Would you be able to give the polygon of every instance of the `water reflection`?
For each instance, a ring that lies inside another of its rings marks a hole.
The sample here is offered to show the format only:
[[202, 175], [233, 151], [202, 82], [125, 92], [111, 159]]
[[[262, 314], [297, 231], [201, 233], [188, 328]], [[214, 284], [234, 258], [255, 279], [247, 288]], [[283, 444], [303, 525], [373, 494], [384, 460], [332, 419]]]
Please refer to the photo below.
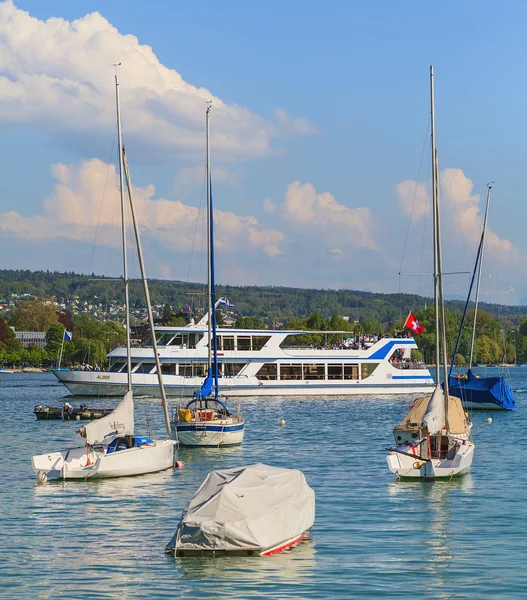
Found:
[[459, 543], [458, 534], [462, 532], [456, 527], [455, 516], [460, 514], [459, 507], [465, 501], [464, 496], [472, 494], [473, 482], [471, 474], [448, 481], [439, 481], [430, 482], [397, 480], [388, 485], [388, 491], [391, 496], [404, 497], [412, 508], [420, 533], [419, 538], [423, 540], [422, 552], [417, 570], [425, 571], [428, 575], [424, 589], [435, 597], [447, 599], [457, 597], [447, 589], [452, 583], [451, 567], [455, 566], [455, 561], [463, 560], [463, 555], [469, 549]]
[[224, 556], [214, 558], [210, 557], [196, 558], [192, 557], [182, 558], [167, 557], [167, 560], [174, 561], [178, 576], [189, 579], [200, 578], [214, 578], [225, 581], [218, 584], [218, 591], [224, 587], [232, 587], [232, 578], [249, 580], [255, 584], [278, 582], [294, 585], [303, 583], [316, 572], [316, 549], [314, 539], [308, 537], [297, 546], [279, 554], [268, 557], [232, 557]]

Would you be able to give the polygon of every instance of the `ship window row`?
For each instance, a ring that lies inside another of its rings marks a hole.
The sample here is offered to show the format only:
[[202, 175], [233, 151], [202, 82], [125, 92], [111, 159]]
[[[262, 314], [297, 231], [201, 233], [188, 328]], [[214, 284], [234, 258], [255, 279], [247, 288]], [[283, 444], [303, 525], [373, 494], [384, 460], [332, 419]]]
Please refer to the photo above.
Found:
[[[179, 375], [185, 377], [206, 377], [208, 370], [208, 362], [191, 362], [189, 363], [161, 363], [161, 370], [164, 375]], [[231, 377], [237, 375], [247, 363], [220, 363], [218, 365], [218, 373], [220, 377]], [[132, 373], [156, 374], [156, 366], [154, 362], [132, 362]], [[115, 361], [111, 366], [109, 372], [127, 372], [126, 361]]]
[[320, 364], [312, 363], [301, 364], [297, 363], [290, 364], [284, 363], [264, 363], [257, 373], [257, 377], [261, 380], [354, 380], [363, 379], [371, 375], [379, 363], [361, 363], [359, 368], [359, 364], [337, 363]]
[[[258, 351], [262, 349], [272, 336], [258, 335], [217, 335], [217, 349], [220, 351]], [[194, 349], [200, 340], [207, 337], [207, 334], [192, 332], [183, 332], [175, 334], [174, 332], [157, 332], [156, 342], [160, 346], [167, 346]], [[151, 340], [146, 346], [152, 346]], [[207, 347], [207, 340], [204, 346]]]

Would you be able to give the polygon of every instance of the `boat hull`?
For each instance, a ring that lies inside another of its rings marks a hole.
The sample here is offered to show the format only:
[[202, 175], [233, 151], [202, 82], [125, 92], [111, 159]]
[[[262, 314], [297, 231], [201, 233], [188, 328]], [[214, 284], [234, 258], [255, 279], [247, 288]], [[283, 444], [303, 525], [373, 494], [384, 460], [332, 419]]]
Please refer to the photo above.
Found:
[[215, 420], [210, 422], [198, 422], [182, 423], [178, 422], [175, 426], [177, 433], [178, 440], [181, 446], [194, 447], [219, 447], [239, 445], [242, 444], [244, 437], [244, 423], [222, 423]]
[[[263, 396], [343, 396], [366, 395], [421, 394], [430, 393], [434, 388], [433, 381], [430, 376], [409, 374], [401, 380], [392, 379], [361, 381], [362, 382], [336, 380], [316, 382], [312, 380], [286, 381], [261, 381], [255, 377], [234, 377], [220, 378], [218, 384], [220, 394], [232, 397]], [[72, 371], [62, 370], [51, 370], [59, 381], [65, 385], [73, 396], [123, 396], [127, 390], [127, 379], [124, 373]], [[192, 398], [195, 390], [200, 388], [203, 382], [203, 378], [189, 378], [165, 375], [163, 381], [167, 397]], [[133, 374], [132, 379], [134, 397], [160, 397], [159, 385], [156, 374]]]
[[391, 472], [395, 474], [401, 479], [418, 479], [431, 481], [437, 479], [449, 479], [467, 474], [471, 468], [474, 450], [474, 444], [469, 441], [464, 441], [452, 459], [447, 458], [441, 459], [434, 458], [430, 460], [425, 460], [417, 456], [409, 456], [408, 446], [403, 446], [398, 448], [399, 452], [393, 450], [387, 457], [388, 466]]
[[65, 411], [62, 408], [37, 406], [33, 411], [38, 421], [39, 420], [91, 420], [101, 418], [111, 413], [113, 409], [103, 409], [85, 408], [87, 409], [74, 408], [70, 411]]
[[140, 475], [162, 471], [173, 467], [175, 440], [167, 440], [155, 441], [154, 445], [136, 447], [107, 454], [103, 451], [91, 448], [88, 453], [85, 447], [80, 447], [62, 451], [39, 455], [32, 457], [32, 468], [38, 475], [45, 474], [48, 479], [58, 479], [67, 480], [71, 479], [112, 478]]

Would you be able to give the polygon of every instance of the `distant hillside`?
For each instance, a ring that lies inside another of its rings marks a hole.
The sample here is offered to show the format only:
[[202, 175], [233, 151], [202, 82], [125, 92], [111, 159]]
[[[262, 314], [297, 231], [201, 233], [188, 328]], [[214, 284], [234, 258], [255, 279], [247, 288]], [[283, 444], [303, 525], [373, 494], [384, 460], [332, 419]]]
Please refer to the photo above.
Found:
[[[235, 306], [235, 312], [241, 315], [266, 317], [272, 320], [282, 320], [294, 317], [306, 317], [317, 311], [326, 318], [336, 314], [348, 317], [352, 320], [378, 319], [385, 324], [391, 324], [410, 310], [416, 310], [430, 304], [432, 299], [412, 294], [383, 294], [350, 290], [327, 290], [280, 287], [236, 286], [217, 285], [217, 297], [226, 296]], [[53, 296], [60, 299], [77, 297], [81, 300], [92, 301], [96, 299], [102, 304], [124, 300], [122, 281], [102, 276], [42, 271], [0, 270], [0, 296], [6, 304], [16, 295], [29, 294], [36, 297]], [[150, 288], [153, 304], [158, 305], [170, 304], [175, 312], [185, 307], [189, 307], [199, 313], [206, 304], [205, 296], [206, 290], [203, 284], [174, 281], [150, 280]], [[527, 306], [511, 306], [481, 303], [480, 307], [510, 325], [518, 325], [527, 314]], [[131, 286], [131, 304], [138, 308], [145, 306], [140, 281], [134, 280]], [[464, 304], [463, 300], [451, 300], [446, 303], [451, 310], [462, 311]]]

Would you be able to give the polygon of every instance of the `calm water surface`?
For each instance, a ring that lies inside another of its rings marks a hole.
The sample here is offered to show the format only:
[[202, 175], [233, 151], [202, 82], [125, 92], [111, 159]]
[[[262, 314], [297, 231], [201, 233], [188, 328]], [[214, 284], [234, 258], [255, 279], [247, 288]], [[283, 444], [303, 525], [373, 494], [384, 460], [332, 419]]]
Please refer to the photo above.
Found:
[[[396, 482], [387, 468], [385, 446], [392, 444], [391, 429], [402, 419], [413, 397], [285, 399], [279, 398], [242, 399], [247, 434], [242, 448], [219, 450], [180, 450], [177, 457], [185, 463], [185, 469], [140, 477], [102, 481], [37, 484], [29, 460], [33, 454], [77, 445], [76, 422], [38, 422], [32, 414], [35, 403], [59, 404], [66, 390], [49, 374], [0, 374], [1, 432], [2, 445], [0, 465], [1, 485], [0, 534], [3, 546], [0, 564], [0, 598], [249, 598], [406, 598], [415, 594], [428, 598], [527, 598], [527, 578], [523, 564], [527, 556], [526, 471], [524, 467], [527, 391], [527, 367], [509, 371], [519, 410], [513, 413], [473, 413], [476, 450], [472, 474], [453, 483]], [[316, 492], [316, 521], [309, 540], [288, 553], [266, 558], [175, 559], [164, 555], [164, 547], [174, 533], [183, 508], [209, 471], [256, 462], [301, 469]], [[155, 431], [162, 432], [162, 414], [158, 401], [141, 399], [136, 402], [136, 432], [147, 432], [146, 418], [150, 416]], [[286, 428], [278, 426], [282, 416], [287, 420]]]

